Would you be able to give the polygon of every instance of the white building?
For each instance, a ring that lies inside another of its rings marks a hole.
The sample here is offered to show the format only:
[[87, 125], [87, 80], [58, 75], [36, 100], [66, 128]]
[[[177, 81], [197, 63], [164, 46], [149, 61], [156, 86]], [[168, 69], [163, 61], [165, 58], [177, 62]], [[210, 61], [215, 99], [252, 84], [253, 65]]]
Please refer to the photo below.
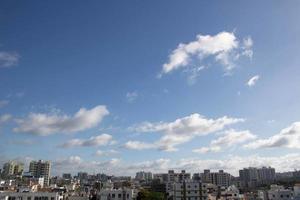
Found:
[[2, 192], [4, 193], [0, 193], [0, 200], [63, 200], [63, 196], [57, 193], [51, 192], [23, 192], [25, 193], [17, 192]]
[[230, 186], [226, 189], [227, 190], [221, 192], [221, 200], [237, 200], [241, 199], [241, 197], [239, 191], [236, 187], [237, 186], [232, 185]]
[[300, 184], [295, 184], [294, 187], [294, 199], [296, 200], [300, 200]]
[[293, 191], [286, 189], [285, 190], [283, 186], [274, 185], [271, 185], [271, 187], [269, 191], [268, 192], [268, 199], [271, 200], [288, 200], [293, 199]]
[[101, 200], [135, 200], [137, 195], [137, 193], [134, 189], [124, 188], [122, 189], [107, 189], [101, 190], [98, 194], [98, 199]]

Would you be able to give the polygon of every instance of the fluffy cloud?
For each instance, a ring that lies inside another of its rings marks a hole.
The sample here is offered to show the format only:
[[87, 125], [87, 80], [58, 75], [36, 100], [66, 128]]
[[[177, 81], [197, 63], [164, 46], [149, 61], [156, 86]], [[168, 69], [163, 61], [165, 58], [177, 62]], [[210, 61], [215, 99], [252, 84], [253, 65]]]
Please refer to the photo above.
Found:
[[216, 119], [208, 119], [201, 115], [197, 113], [185, 117], [177, 119], [172, 122], [163, 122], [155, 123], [145, 122], [141, 124], [130, 127], [129, 130], [137, 132], [159, 132], [163, 134], [163, 135], [159, 140], [152, 144], [136, 141], [130, 141], [124, 145], [126, 148], [139, 150], [144, 149], [156, 148], [165, 151], [175, 151], [177, 150], [175, 146], [185, 143], [197, 136], [202, 136], [224, 129], [224, 127], [240, 122], [244, 122], [244, 119], [234, 118], [230, 118], [226, 116]]
[[94, 136], [93, 136], [88, 139], [73, 139], [61, 145], [60, 146], [64, 148], [78, 147], [82, 147], [99, 146], [104, 146], [109, 144], [113, 141], [113, 137], [111, 135], [107, 134], [100, 134], [102, 135]]
[[282, 130], [277, 134], [266, 139], [259, 139], [250, 143], [245, 145], [246, 148], [256, 149], [261, 148], [269, 148], [282, 147], [299, 149], [300, 147], [300, 122], [296, 122], [294, 123], [288, 127]]
[[186, 67], [190, 64], [196, 59], [198, 59], [201, 61], [206, 58], [211, 56], [218, 62], [225, 67], [225, 70], [228, 71], [234, 68], [234, 61], [240, 58], [240, 56], [245, 56], [252, 57], [253, 53], [251, 49], [253, 44], [252, 38], [248, 37], [244, 39], [241, 45], [239, 45], [239, 42], [234, 33], [226, 32], [221, 32], [216, 35], [197, 35], [196, 40], [185, 44], [184, 43], [180, 43], [177, 48], [173, 50], [169, 57], [169, 61], [163, 65], [162, 74], [166, 74], [178, 69]]
[[127, 92], [126, 95], [127, 101], [130, 103], [134, 102], [137, 98], [138, 97], [138, 93], [135, 91], [133, 92]]
[[25, 118], [16, 120], [18, 127], [12, 129], [16, 132], [23, 132], [28, 133], [45, 136], [56, 133], [70, 133], [82, 131], [96, 126], [102, 121], [103, 117], [109, 114], [106, 106], [100, 105], [89, 110], [82, 108], [76, 113], [72, 116], [66, 115], [62, 115], [55, 113], [48, 114], [40, 113], [31, 113]]
[[260, 78], [260, 76], [258, 75], [256, 75], [252, 77], [248, 80], [247, 85], [250, 87], [254, 86]]
[[18, 64], [18, 63], [20, 56], [16, 53], [7, 52], [3, 51], [0, 51], [0, 67], [6, 68], [11, 67]]
[[242, 131], [237, 131], [232, 129], [232, 130], [225, 131], [221, 136], [214, 140], [212, 140], [209, 147], [203, 147], [198, 149], [194, 149], [193, 152], [198, 153], [220, 152], [223, 148], [227, 148], [235, 145], [244, 143], [250, 140], [253, 140], [257, 138], [257, 136], [253, 134], [249, 131], [248, 130]]

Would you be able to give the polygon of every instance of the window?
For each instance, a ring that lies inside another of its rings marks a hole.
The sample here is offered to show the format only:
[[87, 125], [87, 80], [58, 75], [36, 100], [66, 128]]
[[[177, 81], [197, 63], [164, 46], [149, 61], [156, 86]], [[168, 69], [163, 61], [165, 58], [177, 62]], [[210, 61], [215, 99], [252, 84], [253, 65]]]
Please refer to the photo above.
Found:
[[115, 198], [115, 194], [112, 194], [112, 198]]
[[121, 194], [118, 194], [118, 198], [121, 198], [122, 197]]

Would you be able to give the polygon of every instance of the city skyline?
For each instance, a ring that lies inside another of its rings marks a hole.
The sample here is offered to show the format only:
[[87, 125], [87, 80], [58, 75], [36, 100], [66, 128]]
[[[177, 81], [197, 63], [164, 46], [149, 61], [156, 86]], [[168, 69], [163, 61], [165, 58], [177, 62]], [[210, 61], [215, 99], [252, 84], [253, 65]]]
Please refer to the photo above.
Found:
[[32, 160], [51, 160], [52, 175], [82, 171], [120, 175], [133, 175], [138, 171], [164, 172], [169, 169], [199, 172], [209, 168], [213, 171], [222, 170], [236, 176], [240, 168], [251, 167], [272, 166], [279, 172], [300, 169], [300, 94], [299, 41], [300, 27], [298, 23], [300, 2], [292, 1], [281, 2], [267, 1], [236, 2], [200, 1], [154, 1], [149, 2], [133, 1], [124, 2], [96, 1], [85, 3], [75, 1], [71, 3], [55, 1], [47, 2], [4, 0], [0, 2], [0, 109], [0, 166], [10, 160], [22, 161], [27, 167]]

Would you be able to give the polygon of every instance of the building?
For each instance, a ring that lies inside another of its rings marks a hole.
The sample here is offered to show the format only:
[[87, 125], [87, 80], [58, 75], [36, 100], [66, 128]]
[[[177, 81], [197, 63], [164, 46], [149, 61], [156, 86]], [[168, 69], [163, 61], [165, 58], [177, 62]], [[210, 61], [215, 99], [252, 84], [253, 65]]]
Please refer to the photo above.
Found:
[[264, 167], [260, 168], [248, 167], [250, 168], [245, 168], [241, 170], [239, 170], [239, 175], [241, 183], [241, 187], [245, 188], [246, 187], [253, 188], [259, 185], [264, 184], [268, 184], [272, 183], [275, 179], [276, 176], [275, 169], [270, 167]]
[[98, 196], [97, 199], [102, 200], [125, 200], [123, 199], [130, 200], [135, 200], [137, 195], [136, 191], [132, 189], [127, 188], [123, 188], [121, 189], [104, 189], [99, 192], [97, 196]]
[[138, 172], [137, 171], [135, 178], [136, 179], [140, 181], [147, 181], [147, 182], [151, 180], [152, 180], [153, 177], [151, 172], [147, 172], [142, 171]]
[[162, 183], [173, 182], [180, 182], [186, 180], [191, 180], [191, 174], [186, 172], [185, 170], [180, 171], [182, 172], [177, 173], [173, 170], [169, 170], [168, 173], [156, 174], [153, 175], [154, 180], [155, 179], [159, 179]]
[[63, 179], [72, 179], [72, 175], [69, 173], [64, 173], [62, 176]]
[[282, 186], [275, 185], [271, 185], [270, 190], [268, 192], [268, 200], [287, 200], [294, 199], [294, 195], [293, 191], [292, 191], [288, 189], [284, 189], [284, 187]]
[[37, 161], [32, 161], [30, 162], [29, 171], [35, 178], [38, 178], [43, 177], [44, 179], [44, 184], [45, 186], [49, 186], [49, 180], [51, 167], [51, 163], [48, 161], [44, 161], [41, 160]]
[[84, 180], [88, 179], [88, 173], [86, 172], [78, 172], [78, 175], [77, 176], [79, 180]]
[[263, 184], [267, 184], [271, 183], [275, 180], [276, 174], [275, 176], [276, 172], [275, 174], [275, 168], [269, 167], [262, 167], [257, 169], [259, 182]]
[[231, 185], [231, 178], [232, 176], [228, 173], [224, 172], [223, 170], [219, 170], [219, 172], [210, 172], [210, 170], [204, 170], [204, 173], [201, 174], [201, 179], [203, 183], [210, 183], [214, 184], [218, 186], [225, 187], [229, 187], [227, 186]]
[[16, 175], [22, 175], [24, 168], [24, 164], [19, 162], [13, 161], [12, 161], [5, 163], [3, 166], [3, 172], [2, 172], [4, 177], [6, 177]]
[[207, 199], [207, 195], [206, 184], [202, 184], [201, 182], [192, 180], [185, 180], [187, 181], [178, 182], [174, 182], [169, 184], [169, 190], [167, 194], [168, 195], [168, 199], [177, 200], [183, 200], [181, 199], [188, 200], [205, 200]]
[[226, 189], [227, 190], [221, 192], [221, 198], [219, 199], [224, 200], [237, 200], [241, 199], [239, 191], [236, 187], [237, 186], [232, 185], [230, 186]]
[[258, 172], [257, 168], [251, 167], [247, 168], [245, 168], [241, 170], [239, 170], [239, 175], [241, 183], [241, 187], [244, 188], [248, 187], [249, 188], [253, 188], [257, 186], [257, 183], [259, 179]]
[[0, 193], [0, 200], [63, 200], [63, 196], [58, 193], [50, 192], [2, 192], [4, 193]]
[[293, 190], [294, 188], [294, 199], [296, 200], [300, 200], [300, 184], [295, 184]]

